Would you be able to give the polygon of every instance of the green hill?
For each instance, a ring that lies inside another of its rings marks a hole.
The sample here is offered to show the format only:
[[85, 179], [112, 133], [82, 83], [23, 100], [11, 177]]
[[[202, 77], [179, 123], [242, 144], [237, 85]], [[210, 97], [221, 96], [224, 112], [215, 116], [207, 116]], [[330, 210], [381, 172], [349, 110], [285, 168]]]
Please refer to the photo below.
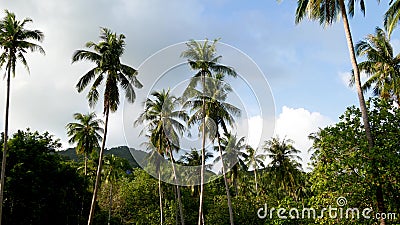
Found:
[[[147, 153], [140, 150], [132, 149], [134, 148], [129, 148], [126, 146], [117, 146], [119, 147], [115, 147], [108, 149], [106, 149], [104, 155], [113, 154], [118, 157], [126, 159], [130, 164], [131, 166], [135, 168], [140, 167], [138, 163], [136, 162], [139, 161], [140, 162], [142, 160], [146, 157]], [[61, 151], [57, 151], [56, 153], [67, 158], [71, 160], [78, 161], [82, 159], [81, 157], [76, 154], [75, 148], [70, 148]], [[134, 154], [135, 158], [133, 156]]]

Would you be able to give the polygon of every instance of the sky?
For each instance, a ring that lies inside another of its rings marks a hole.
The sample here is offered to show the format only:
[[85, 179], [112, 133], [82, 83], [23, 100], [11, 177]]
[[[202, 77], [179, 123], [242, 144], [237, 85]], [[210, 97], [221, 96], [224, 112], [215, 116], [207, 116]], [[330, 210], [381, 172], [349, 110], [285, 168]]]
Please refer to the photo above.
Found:
[[[98, 41], [100, 27], [107, 27], [126, 36], [126, 49], [121, 61], [139, 70], [138, 79], [145, 85], [167, 87], [173, 78], [172, 72], [163, 74], [168, 78], [163, 81], [155, 80], [155, 75], [147, 75], [145, 71], [146, 62], [153, 60], [167, 48], [186, 41], [193, 39], [197, 40], [221, 38], [218, 49], [224, 63], [235, 62], [234, 68], [244, 60], [250, 67], [244, 67], [241, 77], [248, 82], [247, 87], [238, 85], [235, 93], [246, 109], [246, 115], [238, 121], [239, 127], [246, 127], [247, 134], [251, 133], [250, 142], [256, 146], [273, 135], [294, 140], [296, 149], [302, 150], [303, 168], [309, 160], [311, 143], [307, 138], [309, 134], [323, 127], [335, 123], [348, 106], [358, 104], [357, 96], [354, 90], [346, 85], [351, 67], [347, 46], [341, 21], [327, 28], [321, 27], [318, 23], [305, 20], [296, 26], [294, 20], [296, 1], [285, 0], [280, 3], [272, 0], [254, 1], [224, 0], [84, 0], [14, 0], [1, 2], [0, 10], [7, 9], [15, 13], [18, 19], [29, 17], [34, 21], [26, 27], [43, 31], [45, 38], [41, 44], [46, 52], [45, 56], [35, 53], [26, 54], [30, 69], [30, 75], [23, 67], [17, 67], [16, 77], [12, 79], [10, 118], [10, 128], [11, 132], [28, 127], [41, 132], [48, 131], [61, 140], [64, 148], [70, 147], [66, 133], [65, 125], [73, 120], [72, 115], [77, 112], [85, 113], [93, 110], [102, 117], [101, 101], [95, 109], [89, 109], [86, 98], [86, 92], [78, 93], [75, 86], [79, 78], [94, 65], [88, 62], [71, 63], [71, 57], [75, 50], [84, 48], [84, 44], [89, 41]], [[119, 110], [110, 117], [107, 147], [126, 145], [139, 149], [142, 139], [137, 137], [142, 127], [133, 127], [133, 121], [143, 109], [142, 103], [150, 90], [147, 86], [142, 90], [137, 90], [137, 99], [133, 105], [121, 104]], [[386, 2], [367, 1], [365, 18], [359, 10], [350, 21], [353, 37], [355, 43], [374, 31], [376, 26], [382, 26], [383, 15], [388, 6]], [[4, 112], [6, 80], [0, 80], [0, 111]], [[396, 51], [400, 45], [397, 30], [392, 34], [392, 42]], [[258, 99], [262, 113], [253, 111], [253, 99]], [[177, 66], [175, 73], [186, 73]], [[168, 64], [168, 58], [156, 61]], [[266, 127], [267, 132], [261, 134], [261, 130]], [[254, 93], [249, 92], [246, 88], [250, 88]]]

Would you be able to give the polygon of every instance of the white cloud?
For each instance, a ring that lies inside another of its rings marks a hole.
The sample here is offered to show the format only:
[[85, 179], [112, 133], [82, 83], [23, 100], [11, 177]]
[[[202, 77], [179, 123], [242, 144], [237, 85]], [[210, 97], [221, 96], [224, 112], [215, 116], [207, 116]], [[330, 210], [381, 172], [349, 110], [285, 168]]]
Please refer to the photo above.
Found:
[[248, 144], [254, 148], [257, 148], [258, 144], [259, 145], [261, 138], [263, 126], [263, 118], [262, 120], [261, 116], [256, 116], [254, 117], [250, 117], [248, 120], [249, 127], [248, 132]]
[[294, 147], [301, 151], [300, 157], [303, 159], [302, 164], [304, 169], [306, 169], [311, 155], [307, 152], [312, 145], [312, 141], [308, 140], [308, 135], [314, 132], [318, 131], [318, 128], [322, 128], [334, 122], [331, 119], [323, 115], [318, 112], [311, 112], [303, 108], [298, 108], [296, 109], [283, 106], [282, 111], [277, 118], [275, 131], [275, 135], [279, 136], [281, 138], [285, 138], [290, 139], [294, 141]]
[[[356, 87], [354, 86], [350, 87], [349, 84], [352, 76], [351, 72], [338, 72], [338, 75], [342, 82], [344, 86], [345, 86], [351, 90], [355, 92], [356, 92]], [[361, 84], [364, 84], [367, 79], [368, 79], [368, 75], [364, 72], [362, 72], [360, 73], [361, 77]]]
[[349, 72], [339, 72], [338, 75], [340, 78], [344, 86], [349, 87], [347, 88], [351, 88], [349, 86], [350, 79], [351, 77], [351, 73]]

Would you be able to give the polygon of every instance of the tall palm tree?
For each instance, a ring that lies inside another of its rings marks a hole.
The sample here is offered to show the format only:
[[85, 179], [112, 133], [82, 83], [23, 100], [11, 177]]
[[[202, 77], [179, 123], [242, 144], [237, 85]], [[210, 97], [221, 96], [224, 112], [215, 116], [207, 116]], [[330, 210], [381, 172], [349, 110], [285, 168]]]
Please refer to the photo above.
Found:
[[396, 28], [400, 18], [400, 0], [391, 0], [389, 3], [390, 6], [384, 16], [384, 26], [388, 34], [389, 39], [394, 29]]
[[113, 184], [122, 176], [120, 175], [124, 175], [126, 170], [124, 170], [130, 167], [125, 163], [127, 162], [121, 159], [122, 158], [117, 157], [113, 154], [109, 155], [104, 156], [105, 173], [105, 183], [109, 185], [109, 208], [108, 221], [108, 225], [110, 225], [111, 216], [113, 200]]
[[[201, 119], [203, 115], [203, 100], [205, 100], [206, 109], [205, 116], [205, 124], [201, 123], [200, 127], [207, 127], [206, 133], [210, 139], [218, 142], [218, 150], [222, 159], [222, 152], [220, 140], [220, 129], [221, 127], [224, 133], [228, 133], [228, 126], [233, 127], [234, 125], [234, 117], [240, 116], [241, 110], [225, 101], [232, 90], [229, 84], [224, 83], [224, 74], [216, 74], [214, 78], [205, 78], [205, 96], [204, 98], [198, 90], [196, 95], [195, 93], [195, 98], [187, 102], [185, 106], [189, 106], [194, 113], [188, 121], [189, 125], [192, 125]], [[231, 225], [234, 225], [233, 217], [233, 213], [226, 173], [226, 169], [224, 164], [222, 164], [222, 172], [224, 179], [229, 210], [230, 220]]]
[[[360, 71], [364, 71], [370, 78], [363, 84], [363, 91], [373, 88], [373, 94], [385, 99], [394, 99], [400, 106], [400, 54], [394, 55], [392, 46], [390, 43], [389, 39], [385, 33], [381, 28], [377, 27], [375, 31], [375, 35], [371, 34], [369, 35], [363, 40], [357, 43], [356, 48], [357, 56], [366, 56], [366, 61], [362, 62], [358, 64]], [[354, 82], [354, 76], [350, 83], [351, 86]]]
[[120, 102], [119, 95], [119, 86], [124, 90], [126, 99], [129, 103], [133, 103], [135, 99], [135, 92], [134, 87], [141, 88], [142, 84], [136, 79], [137, 71], [133, 68], [120, 62], [120, 58], [124, 52], [125, 48], [125, 36], [122, 34], [118, 35], [105, 28], [101, 28], [100, 39], [101, 39], [99, 43], [89, 42], [85, 43], [87, 48], [93, 48], [94, 51], [84, 50], [78, 50], [73, 54], [72, 63], [83, 60], [87, 60], [96, 64], [96, 66], [81, 77], [76, 86], [78, 92], [82, 92], [89, 84], [93, 79], [94, 81], [87, 95], [88, 100], [91, 107], [95, 106], [99, 98], [99, 93], [98, 88], [105, 79], [105, 87], [103, 103], [103, 113], [105, 116], [105, 125], [104, 132], [97, 171], [95, 184], [88, 221], [88, 225], [92, 223], [99, 184], [100, 184], [102, 164], [103, 157], [106, 141], [109, 115], [110, 111], [115, 112], [118, 108]]
[[[354, 15], [355, 6], [356, 2], [359, 2], [362, 13], [365, 14], [365, 0], [347, 0], [348, 10], [346, 9], [345, 0], [297, 0], [298, 6], [296, 12], [295, 22], [299, 23], [303, 18], [307, 16], [312, 20], [318, 20], [322, 26], [327, 26], [332, 24], [341, 17], [343, 22], [346, 39], [354, 75], [354, 81], [357, 92], [365, 131], [369, 149], [372, 150], [374, 146], [374, 143], [371, 131], [364, 95], [362, 89], [359, 70], [357, 63], [352, 36], [348, 19], [348, 16], [353, 17]], [[376, 179], [377, 199], [379, 213], [383, 213], [385, 211], [384, 206], [383, 192], [379, 174], [375, 174]], [[385, 224], [385, 222], [382, 218], [381, 225]]]
[[6, 161], [8, 145], [7, 147], [8, 137], [8, 119], [9, 115], [10, 87], [11, 74], [15, 77], [15, 73], [17, 61], [20, 61], [25, 67], [29, 74], [29, 67], [24, 54], [28, 51], [33, 52], [38, 51], [43, 54], [45, 53], [42, 47], [32, 41], [43, 42], [44, 36], [42, 32], [38, 30], [30, 30], [25, 28], [25, 24], [32, 22], [31, 18], [26, 18], [21, 21], [17, 21], [15, 14], [7, 10], [5, 12], [5, 17], [0, 22], [0, 47], [3, 51], [0, 56], [0, 68], [5, 65], [7, 81], [5, 117], [4, 139], [1, 174], [0, 195], [0, 225], [1, 225], [4, 185]]
[[95, 149], [100, 147], [100, 142], [102, 138], [100, 135], [104, 133], [104, 129], [100, 126], [104, 124], [101, 119], [96, 119], [96, 115], [94, 112], [86, 114], [75, 113], [73, 118], [79, 122], [74, 122], [67, 124], [66, 129], [67, 127], [67, 135], [70, 137], [69, 142], [70, 144], [77, 143], [76, 150], [77, 154], [84, 154], [84, 171], [85, 177], [87, 174], [87, 167], [88, 155]]
[[[206, 124], [206, 118], [205, 114], [206, 110], [205, 97], [206, 97], [204, 93], [205, 87], [205, 77], [212, 77], [212, 73], [227, 74], [236, 77], [237, 75], [234, 69], [230, 67], [223, 65], [219, 62], [222, 56], [218, 56], [216, 52], [216, 45], [219, 39], [216, 39], [210, 44], [207, 39], [203, 42], [198, 42], [194, 40], [190, 40], [187, 44], [187, 49], [181, 53], [181, 57], [187, 58], [189, 66], [197, 73], [194, 75], [190, 85], [192, 87], [196, 86], [198, 82], [201, 82], [203, 101], [202, 109], [203, 113], [201, 120], [202, 120], [202, 124]], [[201, 151], [202, 156], [201, 173], [200, 191], [199, 204], [199, 210], [198, 225], [204, 224], [203, 215], [203, 202], [205, 175], [204, 177], [205, 169], [205, 151], [206, 131], [206, 127], [202, 125], [202, 147]]]
[[284, 139], [280, 140], [279, 138], [275, 137], [264, 143], [263, 149], [268, 153], [265, 155], [271, 159], [269, 166], [275, 178], [275, 184], [277, 188], [282, 188], [290, 193], [296, 185], [296, 176], [298, 171], [300, 171], [300, 163], [297, 161], [301, 161], [301, 158], [297, 155], [301, 152], [293, 147], [293, 141], [289, 139]]
[[257, 170], [261, 167], [265, 167], [264, 162], [266, 155], [260, 154], [258, 154], [258, 149], [254, 149], [254, 148], [248, 145], [247, 145], [245, 149], [246, 152], [245, 159], [246, 166], [249, 168], [252, 167], [253, 169], [255, 183], [255, 187], [256, 195], [258, 195], [258, 189], [257, 174]]
[[[151, 134], [147, 134], [145, 135], [148, 139], [148, 140], [141, 144], [146, 147], [146, 149], [151, 153], [142, 161], [147, 161], [147, 166], [153, 167], [154, 164], [155, 168], [155, 172], [158, 176], [159, 201], [160, 215], [160, 223], [161, 225], [164, 223], [163, 220], [164, 216], [163, 215], [163, 201], [162, 203], [163, 194], [161, 182], [161, 165], [162, 167], [161, 161], [165, 156], [165, 149], [163, 149], [156, 147], [155, 146], [152, 142], [153, 142]], [[136, 126], [140, 123], [137, 121], [135, 121], [135, 126]], [[140, 134], [143, 134], [145, 130], [142, 130]], [[142, 123], [141, 121], [140, 124]]]
[[145, 122], [149, 122], [148, 129], [150, 133], [150, 143], [154, 145], [155, 148], [159, 149], [167, 154], [171, 160], [175, 184], [177, 191], [181, 223], [183, 225], [184, 221], [183, 209], [182, 204], [179, 186], [179, 181], [176, 173], [175, 162], [172, 150], [179, 151], [179, 135], [183, 135], [183, 133], [186, 129], [185, 125], [182, 123], [188, 121], [188, 116], [186, 112], [182, 110], [176, 110], [177, 104], [179, 103], [176, 97], [170, 94], [169, 91], [163, 90], [159, 92], [156, 91], [151, 93], [151, 97], [146, 99], [145, 104], [145, 110], [134, 123], [137, 125]]
[[[304, 17], [308, 16], [312, 20], [318, 20], [322, 26], [328, 26], [334, 23], [341, 16], [343, 23], [351, 62], [354, 74], [355, 85], [357, 90], [358, 97], [366, 134], [370, 149], [373, 148], [373, 140], [371, 132], [370, 127], [365, 101], [362, 89], [360, 78], [360, 74], [355, 54], [352, 36], [348, 19], [348, 15], [353, 18], [356, 0], [348, 0], [348, 13], [345, 4], [345, 0], [298, 0], [298, 5], [296, 11], [295, 22], [297, 23], [301, 22]], [[359, 0], [360, 6], [361, 11], [365, 14], [365, 4], [364, 0]]]

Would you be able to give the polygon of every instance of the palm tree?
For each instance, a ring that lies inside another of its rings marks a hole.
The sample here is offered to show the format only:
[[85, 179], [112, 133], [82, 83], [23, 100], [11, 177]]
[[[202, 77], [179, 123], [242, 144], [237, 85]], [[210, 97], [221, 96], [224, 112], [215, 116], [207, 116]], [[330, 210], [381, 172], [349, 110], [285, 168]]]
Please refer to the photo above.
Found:
[[[198, 175], [199, 173], [200, 175], [202, 158], [198, 151], [194, 148], [192, 148], [191, 151], [186, 153], [187, 154], [182, 155], [178, 162], [179, 163], [189, 167], [184, 171], [186, 172], [185, 177], [187, 177], [188, 182], [193, 184], [194, 185], [191, 185], [192, 196], [196, 196], [200, 193], [199, 186], [194, 184], [200, 183], [200, 179], [198, 179]], [[213, 153], [206, 151], [205, 156], [205, 161], [213, 157]], [[207, 169], [211, 169], [213, 165], [211, 164], [206, 164], [205, 167]]]
[[[302, 19], [307, 16], [312, 20], [318, 20], [322, 26], [328, 26], [334, 23], [339, 18], [339, 14], [342, 18], [349, 52], [354, 74], [354, 78], [356, 87], [365, 130], [370, 149], [374, 148], [373, 147], [373, 140], [372, 136], [365, 102], [360, 79], [360, 75], [355, 53], [354, 48], [351, 32], [348, 20], [348, 15], [351, 17], [354, 16], [355, 0], [348, 0], [348, 7], [349, 5], [348, 14], [347, 12], [345, 4], [345, 0], [318, 0], [298, 0], [298, 4], [296, 12], [295, 22], [297, 23], [301, 22]], [[361, 11], [365, 14], [365, 5], [364, 0], [360, 0], [360, 7]]]
[[257, 149], [252, 148], [251, 146], [247, 145], [245, 149], [246, 150], [245, 161], [246, 165], [248, 168], [252, 167], [253, 169], [255, 183], [255, 187], [256, 195], [258, 195], [258, 189], [257, 174], [257, 170], [261, 167], [265, 167], [264, 162], [266, 155], [261, 154], [257, 154]]
[[84, 50], [78, 50], [73, 54], [72, 63], [83, 60], [87, 60], [96, 64], [96, 66], [81, 77], [76, 86], [78, 92], [82, 92], [89, 84], [93, 79], [94, 81], [87, 95], [90, 107], [94, 107], [98, 101], [99, 95], [98, 88], [105, 79], [105, 86], [103, 108], [103, 113], [105, 116], [105, 125], [104, 132], [97, 171], [95, 184], [88, 221], [88, 225], [92, 223], [99, 184], [100, 184], [102, 164], [103, 157], [106, 141], [109, 115], [110, 111], [115, 112], [118, 108], [120, 102], [119, 95], [119, 86], [124, 90], [126, 99], [129, 103], [133, 103], [135, 99], [135, 94], [134, 87], [139, 88], [143, 87], [136, 77], [137, 73], [135, 69], [120, 62], [120, 58], [124, 52], [125, 46], [125, 36], [122, 34], [118, 35], [105, 28], [101, 28], [100, 41], [99, 43], [89, 42], [85, 43], [87, 48], [93, 48], [94, 51]]
[[[216, 56], [216, 45], [219, 39], [216, 39], [210, 44], [207, 39], [203, 43], [192, 40], [187, 43], [187, 50], [182, 52], [181, 56], [188, 59], [188, 63], [191, 68], [197, 72], [193, 77], [189, 88], [195, 87], [200, 80], [202, 88], [203, 94], [203, 101], [202, 110], [203, 114], [201, 120], [202, 120], [202, 124], [206, 124], [206, 108], [204, 91], [205, 89], [205, 77], [212, 77], [212, 73], [215, 72], [221, 74], [227, 74], [236, 77], [237, 75], [233, 68], [220, 64], [219, 62], [222, 56]], [[206, 127], [202, 125], [202, 148], [201, 152], [202, 156], [201, 173], [199, 209], [198, 225], [204, 224], [203, 215], [203, 197], [204, 193], [205, 153]]]
[[110, 185], [109, 192], [109, 210], [108, 221], [108, 225], [110, 225], [111, 215], [112, 210], [113, 190], [113, 184], [119, 179], [121, 175], [125, 174], [125, 169], [129, 167], [124, 160], [115, 156], [116, 155], [110, 154], [112, 155], [106, 155], [104, 158], [104, 163], [106, 171], [105, 178], [105, 183]]
[[[227, 126], [234, 127], [234, 117], [240, 116], [240, 109], [226, 102], [228, 93], [232, 91], [230, 85], [224, 82], [224, 74], [216, 74], [214, 78], [205, 78], [205, 88], [204, 92], [206, 97], [202, 97], [201, 93], [196, 90], [192, 90], [193, 92], [197, 91], [199, 93], [194, 94], [195, 98], [187, 102], [185, 106], [189, 106], [194, 112], [187, 124], [192, 125], [201, 119], [203, 115], [203, 100], [204, 98], [206, 107], [205, 118], [206, 116], [205, 123], [201, 123], [200, 127], [207, 126], [206, 133], [210, 139], [218, 141], [218, 150], [222, 159], [222, 152], [220, 140], [221, 135], [219, 129], [221, 127], [224, 133], [228, 133]], [[226, 169], [224, 164], [222, 164], [222, 172], [224, 179], [228, 203], [231, 225], [234, 225], [232, 207], [226, 175]]]
[[[354, 49], [353, 41], [348, 19], [348, 15], [353, 18], [356, 0], [347, 0], [348, 9], [348, 13], [345, 4], [345, 0], [297, 0], [298, 6], [296, 12], [296, 17], [295, 22], [298, 23], [307, 15], [311, 20], [318, 20], [321, 25], [327, 26], [333, 24], [341, 16], [343, 22], [349, 53], [354, 75], [354, 81], [357, 92], [365, 131], [369, 149], [371, 152], [374, 147], [374, 143], [372, 135], [365, 101], [360, 79], [360, 74]], [[383, 192], [379, 174], [374, 174], [377, 180], [376, 181], [378, 210], [381, 214], [385, 211], [384, 207]], [[364, 15], [365, 13], [365, 0], [359, 0], [360, 8]], [[381, 225], [386, 224], [382, 218]]]
[[[390, 43], [389, 39], [381, 28], [377, 27], [375, 31], [375, 35], [370, 34], [363, 40], [357, 43], [356, 48], [357, 56], [366, 56], [367, 60], [358, 64], [360, 71], [364, 71], [370, 78], [363, 84], [363, 91], [367, 90], [373, 87], [373, 94], [385, 99], [395, 99], [400, 106], [400, 54], [394, 56], [393, 52], [393, 48]], [[354, 84], [354, 78], [351, 79], [350, 85]]]
[[272, 160], [269, 164], [271, 171], [275, 178], [275, 184], [277, 189], [282, 188], [291, 194], [293, 189], [296, 185], [296, 175], [299, 170], [300, 172], [300, 163], [297, 162], [302, 160], [298, 155], [300, 151], [293, 147], [293, 141], [289, 139], [282, 139], [282, 142], [279, 138], [275, 137], [264, 143], [263, 149], [267, 152], [266, 156], [267, 156]]
[[246, 148], [245, 139], [246, 138], [242, 137], [238, 138], [237, 136], [230, 133], [225, 133], [225, 137], [220, 137], [220, 146], [214, 148], [221, 149], [222, 154], [218, 157], [216, 157], [215, 161], [221, 160], [222, 164], [227, 166], [227, 168], [231, 168], [230, 170], [233, 183], [235, 190], [235, 195], [238, 196], [238, 186], [237, 182], [239, 174], [239, 169], [247, 170], [248, 169], [244, 161], [246, 156], [244, 152], [241, 151]]
[[5, 112], [5, 118], [4, 139], [2, 163], [1, 173], [0, 196], [0, 225], [1, 225], [3, 196], [4, 190], [5, 169], [6, 165], [8, 134], [9, 101], [10, 101], [10, 88], [11, 72], [14, 78], [17, 61], [20, 61], [25, 67], [29, 74], [29, 67], [24, 54], [28, 51], [34, 52], [38, 51], [43, 54], [46, 54], [41, 46], [30, 41], [36, 41], [43, 42], [44, 36], [42, 32], [38, 30], [30, 30], [25, 28], [25, 24], [32, 22], [31, 18], [26, 18], [21, 21], [17, 21], [15, 14], [7, 10], [5, 12], [5, 17], [0, 22], [0, 48], [4, 49], [0, 57], [0, 68], [5, 64], [7, 77], [6, 103]]
[[394, 29], [396, 28], [400, 18], [400, 0], [391, 0], [389, 3], [390, 6], [384, 16], [384, 26], [388, 34], [389, 39]]
[[159, 152], [165, 152], [171, 160], [175, 184], [177, 191], [180, 215], [181, 223], [183, 225], [184, 221], [183, 209], [179, 187], [179, 181], [176, 173], [175, 162], [172, 151], [173, 150], [179, 151], [179, 135], [183, 135], [183, 133], [186, 129], [185, 125], [182, 123], [188, 121], [188, 116], [186, 112], [181, 110], [176, 110], [177, 104], [179, 103], [176, 97], [170, 94], [169, 91], [163, 90], [159, 92], [156, 91], [151, 93], [152, 98], [147, 98], [145, 102], [145, 109], [144, 111], [135, 122], [135, 125], [141, 124], [147, 121], [149, 123], [148, 128], [150, 132], [150, 143], [153, 144], [156, 149], [159, 149]]
[[77, 143], [76, 150], [77, 154], [84, 154], [84, 171], [85, 177], [87, 174], [87, 167], [88, 155], [95, 149], [100, 147], [99, 144], [102, 138], [100, 135], [104, 133], [104, 129], [100, 126], [104, 124], [101, 119], [96, 119], [96, 115], [94, 112], [86, 114], [75, 113], [73, 118], [79, 122], [74, 122], [67, 124], [66, 129], [67, 127], [67, 135], [70, 137], [69, 142], [70, 144]]
[[[161, 160], [164, 159], [165, 153], [165, 149], [162, 149], [154, 146], [153, 142], [152, 144], [152, 139], [151, 134], [146, 134], [146, 137], [150, 140], [143, 143], [141, 144], [151, 153], [142, 161], [147, 161], [147, 166], [153, 167], [151, 166], [155, 165], [155, 171], [157, 175], [158, 173], [158, 180], [159, 198], [160, 218], [160, 224], [162, 225], [163, 223], [163, 201], [162, 203], [163, 193], [161, 183], [161, 169], [162, 163], [161, 165]], [[136, 121], [135, 121], [135, 126], [136, 126], [140, 123]], [[144, 134], [142, 133], [146, 130], [142, 130], [140, 134]]]

